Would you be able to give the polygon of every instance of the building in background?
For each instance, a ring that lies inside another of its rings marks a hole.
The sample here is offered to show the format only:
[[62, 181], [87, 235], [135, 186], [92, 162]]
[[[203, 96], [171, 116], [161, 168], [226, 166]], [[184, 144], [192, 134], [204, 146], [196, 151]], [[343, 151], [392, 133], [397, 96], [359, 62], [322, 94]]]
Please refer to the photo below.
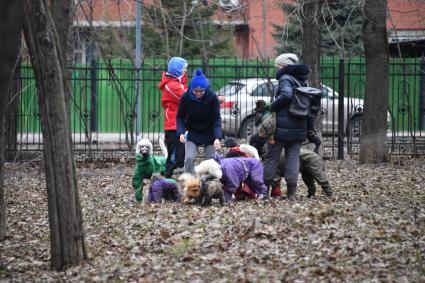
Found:
[[[279, 6], [282, 0], [217, 0], [218, 8], [212, 22], [219, 28], [231, 28], [236, 52], [235, 56], [242, 58], [263, 58], [274, 57], [276, 54], [275, 48], [276, 42], [273, 38], [272, 33], [274, 32], [273, 23], [278, 23], [284, 21], [284, 14], [282, 10]], [[83, 1], [82, 4], [78, 4], [74, 25], [79, 32], [77, 37], [78, 43], [76, 46], [76, 59], [81, 62], [86, 62], [88, 57], [90, 57], [90, 29], [133, 27], [135, 26], [135, 11], [136, 1], [132, 0], [114, 1], [116, 0], [93, 0], [91, 5]], [[211, 5], [211, 1], [200, 1], [194, 0], [191, 4], [204, 5]], [[144, 0], [142, 5], [158, 5], [157, 0]]]
[[277, 43], [272, 34], [275, 32], [273, 24], [282, 24], [285, 20], [285, 16], [281, 6], [282, 2], [292, 3], [292, 0], [219, 0], [220, 8], [215, 17], [215, 23], [219, 25], [229, 25], [233, 26], [234, 39], [237, 47], [237, 56], [243, 58], [272, 58], [276, 56], [276, 52], [275, 48]]
[[[277, 43], [272, 35], [275, 31], [273, 24], [281, 24], [285, 22], [285, 16], [281, 7], [282, 3], [294, 3], [294, 0], [214, 0], [219, 7], [211, 22], [219, 28], [228, 28], [232, 30], [236, 56], [240, 58], [272, 58], [277, 55], [275, 48]], [[136, 0], [92, 0], [92, 8], [84, 1], [78, 5], [74, 25], [79, 32], [77, 37], [76, 52], [76, 61], [85, 62], [94, 54], [93, 42], [90, 36], [89, 29], [104, 28], [135, 27], [135, 12]], [[421, 0], [388, 0], [389, 14], [387, 24], [389, 35], [389, 43], [393, 45], [398, 43], [409, 44], [416, 44], [416, 49], [423, 47], [425, 36], [425, 1]], [[211, 5], [213, 0], [193, 0], [190, 5]], [[159, 1], [155, 0], [143, 0], [143, 5], [158, 5]]]
[[425, 1], [417, 0], [404, 1], [388, 0], [388, 8], [389, 12], [387, 22], [387, 28], [389, 32], [389, 37], [390, 51], [392, 56], [413, 57], [420, 57], [425, 56]]

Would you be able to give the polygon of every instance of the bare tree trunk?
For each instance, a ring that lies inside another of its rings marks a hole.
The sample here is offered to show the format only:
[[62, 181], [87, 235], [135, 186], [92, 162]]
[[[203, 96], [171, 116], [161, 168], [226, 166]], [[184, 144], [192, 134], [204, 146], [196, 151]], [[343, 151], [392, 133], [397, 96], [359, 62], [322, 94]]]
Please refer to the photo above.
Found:
[[202, 68], [205, 75], [208, 76], [209, 68], [209, 63], [208, 54], [206, 46], [206, 39], [205, 39], [203, 27], [201, 13], [200, 9], [198, 9], [198, 12], [199, 28], [202, 44], [202, 49], [201, 47], [202, 55]]
[[14, 1], [0, 1], [0, 37], [4, 43], [0, 45], [0, 120], [0, 241], [4, 239], [7, 229], [6, 222], [7, 202], [4, 184], [4, 164], [5, 136], [4, 129], [6, 110], [7, 99], [9, 92], [8, 90], [10, 85], [12, 76], [19, 52], [21, 38], [22, 22], [22, 1], [18, 0]]
[[70, 123], [65, 100], [64, 69], [58, 36], [56, 32], [54, 23], [45, 1], [41, 0], [25, 0], [24, 5], [25, 20], [24, 25], [24, 32], [36, 79], [41, 115], [44, 149], [44, 156], [46, 176], [51, 244], [51, 267], [57, 270], [61, 270], [71, 265], [78, 264], [81, 260], [86, 258], [81, 210], [75, 173], [75, 167], [70, 132]]
[[267, 56], [266, 51], [266, 39], [267, 31], [266, 33], [267, 26], [267, 22], [266, 18], [267, 14], [267, 9], [266, 0], [262, 0], [261, 2], [262, 10], [262, 31], [261, 29], [262, 35], [262, 54], [261, 58], [263, 58]]
[[66, 93], [65, 99], [68, 110], [68, 115], [70, 115], [70, 103], [69, 103], [72, 93], [71, 87], [69, 83], [72, 77], [72, 72], [70, 69], [66, 69], [66, 67], [71, 67], [73, 63], [73, 54], [74, 48], [73, 35], [72, 30], [71, 31], [73, 18], [74, 13], [75, 1], [71, 0], [56, 0], [51, 2], [50, 10], [52, 15], [53, 20], [55, 24], [57, 33], [59, 37], [59, 47], [61, 51], [61, 59], [63, 63], [65, 70], [65, 74], [63, 83], [65, 87]]
[[[311, 72], [309, 80], [311, 86], [315, 87], [320, 89], [320, 58], [321, 54], [320, 50], [321, 42], [319, 19], [321, 10], [322, 0], [315, 0], [311, 1], [298, 1], [298, 5], [301, 5], [300, 9], [301, 13], [300, 13], [302, 24], [302, 56], [301, 56], [303, 63], [309, 65]], [[315, 127], [318, 137], [322, 136], [322, 117], [320, 114], [315, 120]]]
[[170, 50], [168, 30], [168, 26], [166, 20], [165, 13], [162, 5], [162, 1], [160, 0], [159, 1], [160, 9], [163, 22], [165, 35], [165, 43], [166, 57], [169, 58], [170, 58]]
[[321, 0], [314, 0], [312, 1], [302, 1], [301, 7], [302, 34], [302, 54], [301, 58], [303, 62], [309, 66], [311, 70], [310, 78], [309, 80], [311, 85], [318, 88], [320, 85], [320, 43], [321, 45], [320, 27], [318, 21], [320, 14], [321, 4]]
[[[17, 148], [18, 142], [17, 138], [18, 132], [18, 120], [19, 110], [20, 94], [21, 84], [20, 80], [17, 80], [16, 77], [20, 78], [21, 64], [21, 60], [19, 52], [15, 63], [13, 72], [8, 90], [8, 97], [6, 101], [6, 112], [5, 139], [6, 150], [5, 155], [6, 160], [12, 160], [16, 158], [18, 147]], [[19, 41], [17, 49], [20, 50], [21, 48], [21, 41]]]
[[360, 158], [360, 163], [381, 163], [387, 161], [387, 144], [386, 126], [388, 103], [389, 77], [389, 50], [387, 38], [386, 20], [387, 4], [387, 0], [366, 0], [364, 4], [364, 11], [365, 17], [363, 25], [363, 40], [366, 59], [366, 87], [362, 125], [361, 129]]
[[73, 59], [73, 52], [74, 46], [73, 39], [72, 26], [74, 6], [75, 1], [71, 0], [56, 0], [51, 2], [50, 10], [52, 15], [53, 20], [59, 37], [59, 47], [61, 51], [61, 56], [64, 66], [71, 66]]
[[186, 2], [183, 2], [183, 8], [182, 21], [180, 29], [180, 33], [179, 48], [178, 56], [182, 56], [183, 49], [184, 35], [184, 31], [187, 14], [187, 6]]

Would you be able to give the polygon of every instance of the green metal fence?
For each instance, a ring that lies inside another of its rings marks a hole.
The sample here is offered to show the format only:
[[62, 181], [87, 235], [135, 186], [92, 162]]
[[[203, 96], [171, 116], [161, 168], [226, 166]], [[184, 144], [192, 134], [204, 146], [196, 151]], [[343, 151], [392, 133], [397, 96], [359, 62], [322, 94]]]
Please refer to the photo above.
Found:
[[[71, 125], [75, 144], [86, 144], [100, 141], [99, 134], [106, 133], [115, 135], [119, 149], [131, 147], [128, 143], [129, 135], [135, 138], [136, 114], [136, 70], [130, 62], [119, 60], [106, 62], [100, 60], [94, 65], [75, 66], [71, 68], [72, 78], [70, 82], [72, 91], [71, 104]], [[423, 101], [425, 95], [420, 87], [424, 79], [424, 62], [417, 59], [392, 59], [390, 67], [390, 88], [388, 108], [392, 116], [392, 128], [393, 136], [407, 135], [422, 138], [424, 134], [424, 116]], [[189, 60], [188, 74], [189, 78], [197, 68], [202, 68], [207, 75], [214, 90], [218, 90], [229, 82], [246, 78], [275, 78], [274, 60], [242, 60], [235, 58], [229, 59], [213, 59], [206, 62], [196, 59]], [[166, 59], [148, 59], [143, 62], [140, 72], [141, 79], [140, 124], [142, 133], [156, 135], [163, 131], [163, 116], [161, 104], [161, 93], [157, 86], [166, 67]], [[41, 144], [41, 131], [37, 96], [34, 77], [31, 67], [27, 65], [21, 65], [21, 75], [15, 79], [20, 83], [17, 91], [20, 95], [19, 114], [17, 124], [20, 144]], [[349, 58], [344, 61], [345, 75], [345, 96], [352, 99], [364, 97], [365, 83], [365, 66], [363, 58]], [[321, 62], [322, 83], [337, 91], [342, 80], [338, 76], [338, 67], [341, 62], [336, 58], [323, 58]]]

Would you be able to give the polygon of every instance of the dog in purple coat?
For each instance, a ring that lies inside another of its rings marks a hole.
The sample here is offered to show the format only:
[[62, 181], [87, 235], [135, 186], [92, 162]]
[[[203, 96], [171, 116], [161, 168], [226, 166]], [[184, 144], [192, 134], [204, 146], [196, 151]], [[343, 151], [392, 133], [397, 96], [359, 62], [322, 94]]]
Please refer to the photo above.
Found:
[[154, 173], [151, 178], [151, 183], [149, 189], [148, 199], [148, 203], [161, 203], [163, 199], [170, 202], [180, 202], [180, 194], [177, 187], [177, 181], [173, 179], [167, 179], [158, 173]]
[[263, 173], [263, 166], [260, 161], [254, 158], [244, 158], [240, 157], [234, 158], [225, 158], [221, 155], [215, 154], [212, 159], [203, 161], [194, 169], [201, 176], [204, 174], [211, 174], [217, 176], [220, 180], [224, 187], [224, 196], [225, 202], [231, 201], [233, 195], [241, 186], [244, 181], [256, 194], [258, 199], [263, 199], [267, 198], [268, 192], [267, 188], [264, 182]]

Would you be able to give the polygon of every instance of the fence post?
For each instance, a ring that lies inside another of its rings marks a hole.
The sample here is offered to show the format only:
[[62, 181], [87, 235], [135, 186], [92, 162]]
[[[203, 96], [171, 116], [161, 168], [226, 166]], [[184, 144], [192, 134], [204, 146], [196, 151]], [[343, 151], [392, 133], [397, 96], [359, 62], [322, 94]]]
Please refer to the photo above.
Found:
[[91, 93], [90, 102], [90, 126], [91, 132], [97, 132], [97, 71], [96, 60], [92, 54], [90, 62], [90, 89]]
[[425, 130], [425, 57], [423, 56], [420, 63], [420, 78], [419, 97], [419, 120], [420, 130]]
[[343, 160], [344, 158], [344, 134], [345, 136], [344, 129], [344, 100], [345, 78], [345, 65], [344, 58], [340, 58], [339, 67], [339, 76], [338, 95], [339, 93], [338, 100], [338, 152], [337, 157], [338, 155], [338, 160]]

